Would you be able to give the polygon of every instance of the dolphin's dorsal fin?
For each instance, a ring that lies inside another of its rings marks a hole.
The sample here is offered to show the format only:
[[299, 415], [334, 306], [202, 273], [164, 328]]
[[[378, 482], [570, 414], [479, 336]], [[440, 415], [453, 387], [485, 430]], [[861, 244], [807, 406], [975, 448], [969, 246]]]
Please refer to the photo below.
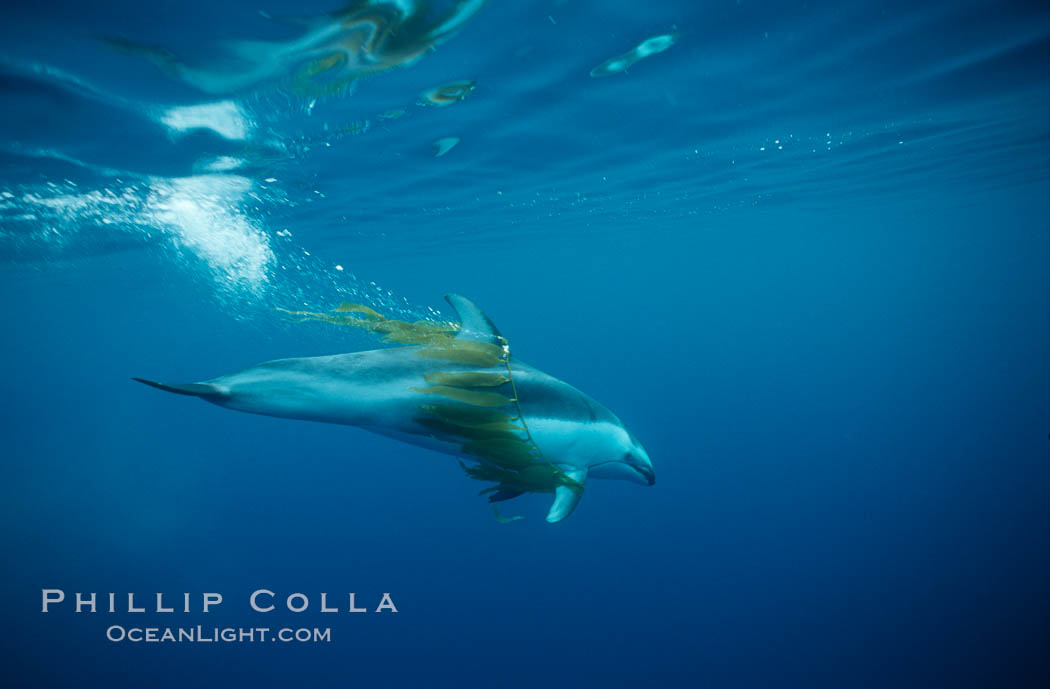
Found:
[[571, 479], [572, 483], [558, 485], [555, 490], [555, 498], [546, 518], [547, 523], [556, 523], [566, 518], [572, 513], [583, 494], [583, 487], [587, 473], [586, 469], [571, 469], [564, 472]]
[[478, 341], [502, 346], [506, 342], [496, 327], [486, 315], [472, 302], [464, 297], [454, 294], [445, 295], [446, 300], [456, 312], [460, 320], [460, 327], [455, 339]]

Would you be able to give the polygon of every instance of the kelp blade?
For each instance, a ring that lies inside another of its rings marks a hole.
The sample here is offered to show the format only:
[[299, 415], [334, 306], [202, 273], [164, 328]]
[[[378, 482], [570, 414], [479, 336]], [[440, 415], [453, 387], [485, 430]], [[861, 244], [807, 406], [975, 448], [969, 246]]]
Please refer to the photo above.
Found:
[[459, 425], [473, 427], [488, 424], [495, 424], [508, 423], [517, 418], [507, 413], [491, 408], [483, 408], [449, 402], [435, 402], [437, 403], [420, 405], [420, 411], [426, 415]]
[[432, 372], [423, 374], [426, 382], [435, 385], [443, 385], [461, 387], [497, 387], [511, 381], [509, 377], [500, 373], [493, 373], [473, 371], [469, 372]]
[[335, 325], [356, 327], [371, 332], [383, 335], [385, 341], [411, 345], [435, 345], [446, 348], [453, 341], [458, 328], [456, 324], [425, 321], [408, 322], [388, 319], [369, 307], [344, 301], [334, 310], [334, 314], [291, 310], [278, 307], [281, 311], [300, 317], [306, 321], [320, 321]]
[[424, 388], [413, 387], [410, 389], [423, 394], [436, 394], [468, 404], [483, 407], [498, 407], [510, 404], [514, 400], [498, 393], [473, 391], [444, 385], [436, 385]]
[[441, 346], [423, 348], [417, 354], [422, 357], [475, 365], [481, 368], [488, 368], [497, 366], [505, 363], [505, 353], [503, 348], [494, 344], [469, 340], [457, 340], [453, 339]]

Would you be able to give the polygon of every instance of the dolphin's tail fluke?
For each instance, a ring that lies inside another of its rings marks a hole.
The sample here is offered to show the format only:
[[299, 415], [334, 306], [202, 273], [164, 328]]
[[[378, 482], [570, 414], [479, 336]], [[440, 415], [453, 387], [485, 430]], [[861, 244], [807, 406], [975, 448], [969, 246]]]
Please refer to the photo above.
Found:
[[142, 378], [134, 377], [133, 380], [165, 391], [177, 394], [193, 396], [208, 399], [214, 399], [226, 396], [226, 393], [218, 386], [205, 383], [179, 384], [167, 384]]

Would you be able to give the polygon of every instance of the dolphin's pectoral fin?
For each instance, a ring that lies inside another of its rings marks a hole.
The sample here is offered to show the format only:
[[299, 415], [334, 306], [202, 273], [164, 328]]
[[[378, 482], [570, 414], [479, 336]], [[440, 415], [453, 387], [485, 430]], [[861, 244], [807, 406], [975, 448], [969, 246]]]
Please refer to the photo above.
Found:
[[460, 327], [455, 339], [460, 340], [470, 340], [503, 346], [506, 342], [490, 319], [471, 301], [459, 295], [450, 294], [445, 296], [446, 301], [454, 308], [460, 320]]
[[209, 399], [216, 399], [228, 396], [227, 392], [218, 386], [211, 384], [204, 383], [182, 384], [167, 384], [145, 379], [135, 377], [133, 380], [159, 389], [177, 394], [187, 395]]
[[546, 518], [547, 523], [557, 523], [569, 516], [574, 510], [583, 494], [584, 486], [586, 479], [586, 469], [571, 469], [563, 472], [566, 479], [555, 488], [555, 498]]
[[570, 515], [578, 503], [582, 495], [582, 491], [565, 485], [559, 486], [555, 489], [555, 498], [546, 518], [547, 523], [556, 523], [561, 521]]

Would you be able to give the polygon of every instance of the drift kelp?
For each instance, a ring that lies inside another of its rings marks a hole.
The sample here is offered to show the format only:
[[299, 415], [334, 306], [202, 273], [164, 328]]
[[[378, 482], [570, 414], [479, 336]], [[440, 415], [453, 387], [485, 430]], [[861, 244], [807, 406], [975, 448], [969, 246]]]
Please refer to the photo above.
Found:
[[489, 494], [490, 503], [506, 500], [528, 492], [555, 492], [560, 485], [582, 493], [585, 484], [572, 478], [546, 459], [530, 434], [516, 390], [508, 341], [500, 335], [496, 343], [455, 338], [460, 329], [459, 324], [428, 321], [405, 322], [386, 318], [368, 306], [344, 302], [330, 313], [283, 310], [302, 319], [358, 328], [381, 335], [385, 342], [422, 346], [415, 356], [478, 367], [474, 370], [431, 371], [422, 375], [426, 386], [411, 386], [412, 391], [448, 400], [420, 405], [415, 421], [432, 432], [440, 440], [459, 445], [462, 454], [480, 462], [472, 467], [459, 462], [470, 478], [497, 484], [480, 491], [481, 495]]

